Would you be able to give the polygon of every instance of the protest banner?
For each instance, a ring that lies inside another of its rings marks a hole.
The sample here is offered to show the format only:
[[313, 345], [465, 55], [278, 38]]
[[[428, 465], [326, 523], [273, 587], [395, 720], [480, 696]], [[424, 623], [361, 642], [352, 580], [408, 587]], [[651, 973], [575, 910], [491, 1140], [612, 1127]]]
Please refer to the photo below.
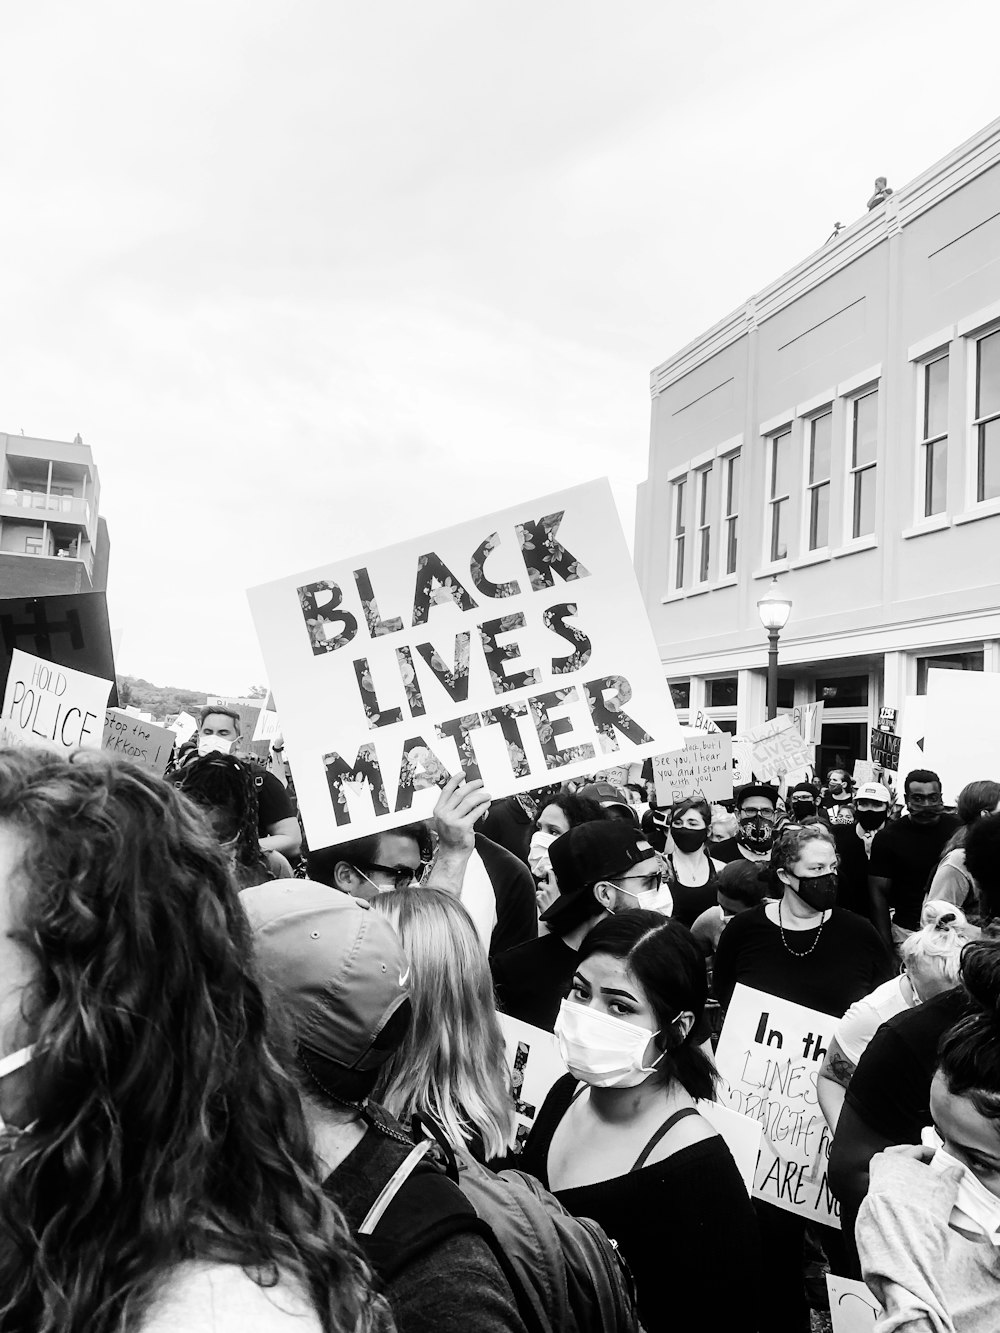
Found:
[[275, 711], [266, 709], [260, 711], [252, 738], [254, 742], [264, 741], [269, 742], [280, 732], [279, 718]]
[[880, 709], [879, 722], [879, 729], [889, 732], [895, 732], [898, 718], [898, 710], [890, 707], [883, 707]]
[[79, 673], [111, 682], [110, 701], [114, 707], [118, 704], [114, 660], [106, 597], [102, 591], [26, 598], [0, 599], [0, 688], [5, 684], [13, 651], [19, 649], [60, 667], [68, 667]]
[[762, 1129], [759, 1123], [719, 1102], [700, 1101], [696, 1103], [699, 1112], [724, 1140], [731, 1153], [748, 1193], [752, 1192], [754, 1178], [762, 1141]]
[[[973, 777], [994, 772], [1000, 743], [1000, 673], [961, 671], [935, 668], [928, 671], [925, 722], [923, 731], [924, 751], [919, 762], [913, 767], [930, 768], [940, 774], [945, 801], [954, 802], [963, 786]], [[904, 712], [904, 723], [910, 732], [910, 712]]]
[[197, 719], [186, 712], [181, 711], [169, 726], [169, 730], [173, 732], [177, 739], [177, 744], [182, 744], [193, 736], [198, 727]]
[[103, 721], [112, 682], [65, 667], [59, 667], [44, 659], [15, 648], [11, 655], [0, 723], [0, 739], [5, 744], [22, 747], [46, 749], [65, 754], [80, 748], [101, 749]]
[[513, 1151], [520, 1152], [540, 1107], [553, 1084], [568, 1071], [560, 1055], [554, 1034], [502, 1013], [498, 1015], [503, 1033], [515, 1107], [516, 1128]]
[[852, 775], [854, 783], [858, 786], [872, 783], [877, 781], [876, 774], [876, 767], [871, 761], [856, 760], [854, 766]]
[[[898, 772], [902, 780], [909, 771], [920, 768], [930, 768], [937, 772], [936, 762], [926, 746], [926, 727], [927, 695], [905, 697], [898, 730], [901, 739]], [[957, 797], [957, 788], [954, 794]]]
[[175, 731], [132, 716], [118, 709], [108, 708], [105, 713], [102, 743], [104, 750], [121, 758], [127, 759], [159, 775], [164, 774], [176, 738]]
[[826, 1172], [832, 1136], [818, 1105], [816, 1089], [818, 1074], [838, 1020], [832, 1017], [739, 984], [735, 988], [716, 1053], [716, 1063], [723, 1080], [718, 1093], [722, 1103], [760, 1123], [763, 1136], [752, 1195], [811, 1220], [839, 1228], [839, 1205], [830, 1192]]
[[824, 705], [822, 701], [816, 703], [797, 705], [789, 709], [778, 709], [778, 716], [790, 716], [794, 724], [807, 746], [815, 746], [821, 742], [821, 737]]
[[430, 816], [439, 786], [460, 769], [498, 797], [683, 748], [683, 741], [607, 480], [581, 486], [439, 532], [249, 590], [251, 609], [278, 709], [307, 836], [316, 849]]
[[863, 1281], [827, 1273], [826, 1278], [829, 1299], [832, 1333], [874, 1333], [876, 1321], [882, 1311], [878, 1301]]
[[872, 762], [882, 768], [895, 773], [899, 772], [901, 737], [890, 732], [879, 729], [872, 729], [870, 741], [871, 757]]
[[697, 710], [693, 722], [689, 725], [695, 730], [704, 731], [710, 733], [718, 733], [722, 730], [710, 717], [700, 710]]
[[732, 738], [732, 756], [734, 789], [738, 789], [753, 781], [752, 753], [752, 743], [747, 737], [737, 735]]
[[754, 774], [763, 781], [779, 781], [789, 774], [810, 767], [811, 753], [791, 716], [786, 714], [770, 720], [750, 730], [748, 737], [752, 745], [752, 766]]
[[683, 750], [678, 753], [653, 756], [653, 770], [657, 805], [662, 808], [672, 806], [689, 797], [699, 797], [710, 802], [731, 800], [733, 795], [732, 739], [728, 734], [718, 731], [713, 733], [701, 733], [686, 737]]

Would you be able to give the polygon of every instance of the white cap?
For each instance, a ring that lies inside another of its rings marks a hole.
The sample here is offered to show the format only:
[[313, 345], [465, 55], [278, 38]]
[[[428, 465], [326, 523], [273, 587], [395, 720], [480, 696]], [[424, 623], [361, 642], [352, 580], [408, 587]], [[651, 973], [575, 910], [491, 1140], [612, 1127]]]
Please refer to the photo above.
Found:
[[873, 782], [862, 785], [854, 794], [854, 801], [865, 800], [883, 803], [887, 805], [891, 803], [892, 799], [891, 793], [883, 784]]

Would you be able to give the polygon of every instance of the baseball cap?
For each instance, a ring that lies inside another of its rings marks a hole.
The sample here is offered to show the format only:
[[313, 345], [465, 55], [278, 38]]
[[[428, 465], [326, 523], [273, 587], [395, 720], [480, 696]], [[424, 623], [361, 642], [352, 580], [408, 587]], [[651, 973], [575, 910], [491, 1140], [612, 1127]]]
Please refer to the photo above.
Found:
[[[275, 880], [243, 890], [239, 896], [252, 928], [256, 953], [265, 974], [287, 1006], [301, 1062], [326, 1091], [331, 1081], [346, 1100], [356, 1100], [369, 1092], [378, 1070], [402, 1040], [409, 1017], [409, 963], [394, 930], [385, 917], [371, 910], [367, 902], [310, 880]], [[397, 1013], [400, 1020], [386, 1028]]]
[[601, 910], [590, 890], [599, 880], [616, 878], [626, 873], [631, 867], [656, 855], [644, 832], [634, 824], [616, 820], [599, 820], [577, 825], [555, 840], [548, 849], [550, 860], [559, 888], [559, 895], [539, 918], [555, 930], [570, 930]]
[[596, 782], [585, 785], [578, 790], [577, 794], [581, 796], [594, 801], [604, 808], [621, 807], [634, 822], [634, 814], [631, 806], [621, 789], [608, 782]]
[[760, 796], [766, 797], [772, 801], [773, 805], [777, 808], [778, 793], [776, 788], [768, 784], [751, 783], [744, 786], [737, 791], [735, 797], [736, 807], [738, 811], [744, 802], [751, 797]]
[[893, 800], [890, 791], [882, 784], [873, 782], [864, 784], [855, 791], [854, 800], [866, 800], [888, 804]]
[[790, 801], [797, 792], [802, 792], [807, 794], [815, 800], [819, 795], [819, 790], [815, 785], [807, 781], [803, 781], [794, 785], [787, 794]]

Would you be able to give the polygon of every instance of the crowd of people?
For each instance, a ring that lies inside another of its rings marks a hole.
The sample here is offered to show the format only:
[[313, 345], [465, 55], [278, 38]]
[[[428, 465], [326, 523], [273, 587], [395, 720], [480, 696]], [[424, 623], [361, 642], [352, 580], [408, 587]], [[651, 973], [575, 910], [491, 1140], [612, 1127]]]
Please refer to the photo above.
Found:
[[[279, 747], [268, 765], [246, 756], [237, 715], [213, 706], [164, 779], [94, 753], [0, 752], [0, 1330], [33, 1333], [380, 1331], [567, 1333], [572, 1330], [805, 1333], [823, 1298], [821, 1272], [864, 1280], [882, 1307], [878, 1329], [923, 1333], [985, 1333], [1000, 1326], [1000, 936], [1000, 782], [970, 780], [950, 810], [932, 770], [903, 774], [900, 801], [880, 782], [856, 786], [843, 768], [780, 792], [767, 782], [744, 785], [726, 809], [693, 797], [663, 809], [651, 784], [623, 790], [601, 778], [497, 799], [459, 774], [443, 786], [432, 818], [324, 848], [307, 848]], [[839, 1231], [752, 1196], [709, 1112], [721, 1082], [713, 1050], [739, 984], [836, 1019], [814, 1090], [829, 1129], [829, 1183], [840, 1204]], [[526, 1105], [507, 1054], [504, 1024], [515, 1019], [547, 1034], [565, 1069], [538, 1104]]]

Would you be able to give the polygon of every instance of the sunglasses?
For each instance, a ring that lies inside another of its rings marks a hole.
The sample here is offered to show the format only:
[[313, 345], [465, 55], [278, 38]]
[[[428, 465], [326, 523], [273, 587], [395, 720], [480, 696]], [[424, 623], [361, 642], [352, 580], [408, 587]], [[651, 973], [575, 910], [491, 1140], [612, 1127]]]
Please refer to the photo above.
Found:
[[[394, 889], [404, 889], [412, 886], [416, 881], [420, 872], [409, 867], [389, 867], [374, 863], [364, 863], [368, 871], [376, 872], [389, 878]], [[366, 879], [372, 882], [361, 866], [355, 865], [355, 869]]]

